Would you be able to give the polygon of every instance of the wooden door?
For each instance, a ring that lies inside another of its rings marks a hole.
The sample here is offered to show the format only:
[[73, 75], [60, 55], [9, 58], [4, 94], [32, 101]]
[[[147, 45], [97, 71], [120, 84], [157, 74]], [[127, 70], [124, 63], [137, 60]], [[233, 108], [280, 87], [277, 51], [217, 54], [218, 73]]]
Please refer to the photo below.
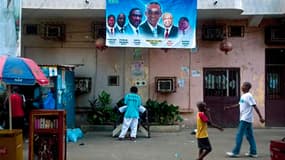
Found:
[[284, 63], [285, 55], [285, 50], [284, 48], [282, 49], [266, 49], [266, 86], [265, 107], [265, 114], [266, 126], [275, 127], [284, 127], [285, 125], [285, 61]]
[[213, 122], [223, 127], [237, 127], [239, 120], [239, 108], [235, 108], [230, 110], [224, 110], [224, 106], [238, 103], [239, 98], [240, 94], [240, 72], [238, 68], [205, 68], [204, 71], [204, 101], [208, 104]]

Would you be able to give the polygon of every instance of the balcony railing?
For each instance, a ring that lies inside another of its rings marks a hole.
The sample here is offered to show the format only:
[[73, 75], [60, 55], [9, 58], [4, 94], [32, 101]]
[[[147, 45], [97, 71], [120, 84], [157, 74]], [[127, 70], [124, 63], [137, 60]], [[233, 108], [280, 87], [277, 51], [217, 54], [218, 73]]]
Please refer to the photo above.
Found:
[[106, 5], [105, 0], [22, 0], [23, 5], [22, 3], [23, 8], [32, 9], [105, 9], [106, 7]]
[[[285, 6], [285, 0], [197, 0], [197, 5], [198, 10], [210, 10], [214, 9], [227, 10], [239, 10], [242, 15], [264, 15], [285, 14], [285, 8], [282, 6]], [[106, 0], [22, 0], [23, 4], [23, 8], [28, 9], [85, 9], [99, 9], [104, 10], [106, 7]]]

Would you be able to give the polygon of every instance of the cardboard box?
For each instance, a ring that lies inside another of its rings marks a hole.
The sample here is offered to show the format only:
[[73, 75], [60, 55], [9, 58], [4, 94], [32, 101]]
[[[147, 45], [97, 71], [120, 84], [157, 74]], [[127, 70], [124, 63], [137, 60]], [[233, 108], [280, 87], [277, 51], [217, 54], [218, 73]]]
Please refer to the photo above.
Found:
[[22, 130], [12, 129], [14, 130], [0, 130], [0, 160], [23, 160], [23, 139]]

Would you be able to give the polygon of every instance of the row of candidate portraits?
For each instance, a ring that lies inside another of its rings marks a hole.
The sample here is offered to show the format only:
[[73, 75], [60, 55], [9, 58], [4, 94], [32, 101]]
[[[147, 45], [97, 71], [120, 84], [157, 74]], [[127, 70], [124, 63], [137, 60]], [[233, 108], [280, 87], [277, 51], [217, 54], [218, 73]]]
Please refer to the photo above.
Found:
[[[190, 36], [190, 26], [189, 21], [187, 17], [180, 17], [178, 22], [178, 26], [173, 25], [173, 15], [169, 12], [162, 13], [161, 6], [158, 2], [150, 2], [147, 6], [145, 13], [146, 21], [142, 22], [143, 11], [139, 8], [132, 8], [129, 13], [128, 18], [128, 24], [126, 21], [126, 15], [123, 13], [118, 14], [117, 17], [112, 14], [108, 15], [107, 19], [107, 23], [106, 32], [109, 36], [113, 36], [122, 34], [129, 35], [139, 35], [147, 37], [162, 38], [176, 38], [179, 36]], [[163, 26], [157, 24], [162, 17], [163, 22]]]

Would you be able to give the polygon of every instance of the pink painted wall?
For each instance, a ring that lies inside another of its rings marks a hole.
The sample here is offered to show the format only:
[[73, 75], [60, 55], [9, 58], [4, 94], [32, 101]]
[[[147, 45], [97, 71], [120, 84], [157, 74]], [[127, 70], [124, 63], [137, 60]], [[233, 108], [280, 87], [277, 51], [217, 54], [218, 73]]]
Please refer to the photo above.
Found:
[[[205, 41], [201, 40], [201, 25], [208, 22], [200, 22], [198, 26], [197, 35], [198, 48], [196, 52], [191, 54], [189, 50], [179, 49], [171, 49], [166, 52], [159, 49], [154, 49], [150, 51], [149, 70], [149, 78], [150, 84], [149, 88], [154, 88], [154, 80], [155, 76], [176, 76], [177, 79], [184, 78], [185, 80], [185, 86], [177, 88], [177, 92], [167, 95], [163, 95], [153, 92], [155, 89], [150, 89], [150, 98], [156, 99], [161, 101], [166, 100], [169, 102], [180, 106], [182, 111], [187, 111], [191, 114], [185, 114], [188, 125], [195, 125], [195, 117], [193, 113], [197, 112], [196, 105], [197, 101], [203, 100], [203, 67], [235, 67], [240, 68], [241, 83], [245, 81], [251, 82], [253, 86], [251, 91], [255, 97], [259, 108], [263, 116], [265, 115], [264, 99], [265, 95], [265, 48], [267, 48], [264, 42], [264, 27], [248, 27], [246, 21], [226, 21], [224, 22], [218, 22], [227, 25], [245, 25], [245, 32], [244, 37], [229, 37], [228, 39], [233, 45], [233, 50], [226, 55], [224, 52], [220, 51], [219, 47], [220, 41]], [[200, 76], [192, 77], [192, 70], [200, 72]], [[189, 68], [189, 72], [185, 73], [180, 69], [185, 66]], [[264, 126], [256, 120], [255, 120], [255, 126]], [[257, 114], [255, 117], [258, 118]]]
[[[155, 99], [162, 102], [162, 101], [166, 100], [168, 103], [173, 104], [180, 106], [180, 111], [190, 111], [189, 98], [189, 78], [190, 56], [190, 50], [176, 49], [170, 49], [166, 51], [159, 49], [150, 50], [149, 67], [149, 78], [150, 98]], [[177, 82], [179, 81], [181, 85], [176, 84], [176, 93], [163, 94], [155, 92], [155, 76], [165, 76], [176, 77]], [[182, 84], [184, 80], [184, 85]]]
[[[247, 29], [244, 37], [232, 38], [227, 39], [233, 44], [233, 50], [226, 55], [226, 54], [219, 50], [219, 46], [220, 42], [208, 42], [199, 40], [199, 49], [197, 53], [191, 54], [191, 68], [203, 72], [203, 67], [235, 67], [240, 68], [241, 83], [245, 81], [251, 82], [253, 86], [251, 91], [255, 97], [262, 113], [264, 116], [264, 102], [265, 90], [264, 86], [265, 82], [264, 77], [265, 79], [265, 48], [263, 34], [263, 29], [255, 28]], [[203, 76], [199, 77], [191, 77], [190, 91], [191, 95], [191, 106], [195, 106], [196, 100], [203, 100]]]

